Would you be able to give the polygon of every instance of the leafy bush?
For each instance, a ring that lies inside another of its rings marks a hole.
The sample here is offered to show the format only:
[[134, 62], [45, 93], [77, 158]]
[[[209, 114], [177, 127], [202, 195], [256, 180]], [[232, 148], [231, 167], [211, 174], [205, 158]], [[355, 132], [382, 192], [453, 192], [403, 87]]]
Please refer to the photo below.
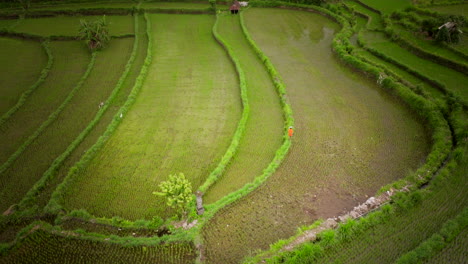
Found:
[[183, 173], [178, 174], [170, 175], [168, 180], [160, 183], [159, 186], [162, 192], [153, 192], [153, 194], [165, 197], [167, 202], [168, 206], [176, 210], [179, 216], [180, 217], [185, 216], [189, 205], [193, 199], [192, 186], [190, 182], [186, 179]]
[[97, 50], [101, 49], [107, 45], [110, 40], [109, 30], [108, 29], [109, 24], [106, 20], [104, 15], [103, 18], [95, 21], [80, 20], [80, 28], [79, 30], [80, 38], [86, 41], [86, 43], [90, 50]]

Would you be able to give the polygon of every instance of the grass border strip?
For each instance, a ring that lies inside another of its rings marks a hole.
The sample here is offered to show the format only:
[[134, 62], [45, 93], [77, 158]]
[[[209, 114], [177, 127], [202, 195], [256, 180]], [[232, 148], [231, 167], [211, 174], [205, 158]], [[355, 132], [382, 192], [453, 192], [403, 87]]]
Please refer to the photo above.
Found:
[[462, 230], [468, 226], [468, 206], [463, 211], [453, 219], [449, 220], [444, 224], [439, 232], [434, 234], [428, 239], [423, 242], [418, 246], [412, 250], [402, 255], [395, 263], [400, 264], [420, 263], [428, 260], [447, 247], [450, 243]]
[[239, 121], [234, 135], [232, 139], [231, 143], [226, 152], [217, 166], [210, 174], [203, 184], [203, 185], [199, 187], [199, 191], [205, 193], [219, 178], [224, 172], [227, 166], [233, 157], [237, 152], [239, 145], [239, 143], [244, 135], [245, 129], [246, 124], [250, 114], [250, 108], [247, 95], [247, 89], [245, 75], [243, 70], [240, 65], [239, 59], [237, 57], [235, 53], [228, 43], [218, 34], [217, 29], [219, 19], [217, 14], [216, 16], [216, 20], [212, 29], [212, 33], [214, 37], [220, 45], [224, 48], [235, 67], [239, 78], [241, 100], [243, 108], [240, 121]]
[[57, 109], [53, 113], [49, 115], [48, 119], [42, 123], [40, 127], [16, 150], [16, 152], [11, 155], [5, 163], [0, 166], [0, 174], [2, 174], [22, 153], [43, 131], [45, 129], [56, 119], [61, 112], [69, 103], [80, 88], [89, 75], [94, 66], [96, 55], [95, 51], [91, 57], [90, 63], [89, 63], [86, 71], [80, 79], [74, 88], [70, 92], [67, 97]]
[[462, 99], [456, 92], [449, 89], [442, 83], [427, 76], [394, 59], [389, 57], [383, 53], [367, 45], [367, 43], [362, 39], [361, 31], [358, 35], [358, 43], [361, 47], [375, 56], [387, 62], [392, 64], [405, 71], [419, 78], [420, 79], [425, 81], [433, 86], [443, 93], [449, 96], [454, 97], [461, 103], [466, 107], [468, 106], [468, 102]]
[[461, 62], [457, 62], [453, 60], [433, 53], [425, 50], [409, 41], [404, 37], [403, 37], [394, 30], [392, 26], [392, 22], [388, 17], [384, 23], [386, 23], [385, 32], [389, 38], [394, 38], [391, 36], [398, 36], [394, 41], [400, 46], [405, 49], [424, 59], [431, 61], [438, 64], [452, 69], [466, 75], [468, 74], [468, 64]]
[[152, 61], [152, 56], [151, 52], [153, 43], [151, 32], [151, 23], [146, 13], [144, 15], [147, 25], [146, 31], [148, 39], [147, 55], [146, 58], [130, 94], [126, 102], [115, 115], [113, 119], [102, 136], [98, 140], [82, 157], [69, 171], [62, 182], [57, 187], [48, 203], [44, 209], [46, 213], [56, 214], [60, 213], [63, 209], [61, 202], [68, 186], [73, 182], [73, 178], [85, 167], [89, 164], [89, 163], [96, 155], [98, 151], [102, 149], [102, 148], [116, 130], [122, 119], [120, 116], [126, 114], [135, 101], [140, 91], [148, 72], [148, 69]]
[[[24, 208], [27, 204], [32, 202], [33, 200], [46, 185], [49, 179], [55, 176], [56, 172], [66, 159], [86, 137], [100, 120], [111, 104], [115, 99], [118, 93], [121, 89], [125, 80], [126, 80], [132, 67], [136, 57], [139, 40], [136, 33], [135, 36], [132, 52], [128, 60], [124, 71], [111, 94], [104, 105], [96, 114], [93, 120], [88, 125], [75, 139], [60, 156], [56, 158], [52, 164], [43, 175], [39, 181], [34, 185], [19, 204], [19, 208]], [[135, 28], [135, 32], [138, 32], [138, 15], [134, 17]]]
[[276, 170], [282, 162], [288, 152], [291, 145], [291, 141], [288, 137], [287, 132], [287, 127], [294, 125], [294, 121], [291, 107], [288, 102], [284, 83], [282, 81], [280, 76], [267, 56], [263, 53], [250, 36], [245, 25], [242, 12], [240, 14], [241, 28], [247, 40], [267, 69], [273, 81], [279, 95], [285, 121], [283, 140], [283, 144], [278, 148], [272, 161], [263, 172], [263, 173], [255, 178], [253, 182], [245, 184], [242, 188], [225, 196], [213, 204], [206, 205], [206, 210], [204, 217], [196, 228], [201, 229], [218, 211], [226, 206], [235, 202], [253, 191], [266, 181]]
[[1, 126], [22, 106], [23, 106], [29, 96], [45, 81], [52, 66], [53, 65], [54, 57], [50, 49], [48, 41], [43, 41], [41, 44], [44, 49], [46, 54], [47, 54], [48, 60], [46, 65], [42, 70], [39, 78], [29, 89], [22, 93], [17, 103], [4, 114], [0, 117], [0, 126]]

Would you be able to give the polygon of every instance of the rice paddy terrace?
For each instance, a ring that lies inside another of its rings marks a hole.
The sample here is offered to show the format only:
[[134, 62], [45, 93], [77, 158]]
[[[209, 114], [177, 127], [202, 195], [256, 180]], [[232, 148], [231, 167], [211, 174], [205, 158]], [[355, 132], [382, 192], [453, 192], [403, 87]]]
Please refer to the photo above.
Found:
[[[319, 6], [269, 1], [252, 1], [236, 15], [230, 14], [228, 2], [210, 1], [192, 2], [131, 2], [33, 3], [26, 8], [5, 3], [0, 11], [0, 205], [0, 263], [396, 263], [462, 263], [467, 261], [467, 207], [468, 55], [463, 34], [459, 44], [436, 44], [416, 29], [429, 17], [445, 18], [444, 14], [467, 15], [459, 11], [468, 5], [454, 1], [457, 7], [421, 1], [417, 7], [409, 1], [348, 0]], [[153, 194], [160, 183], [177, 173], [184, 173], [198, 197], [203, 197], [204, 212], [198, 214], [196, 202], [190, 203], [187, 215], [180, 220], [162, 197]], [[104, 15], [109, 23], [110, 42], [104, 49], [91, 52], [78, 36], [81, 19], [96, 20]], [[388, 195], [385, 204], [369, 205], [371, 199]], [[356, 213], [356, 207], [362, 204], [372, 210]], [[295, 134], [287, 135], [291, 125]]]

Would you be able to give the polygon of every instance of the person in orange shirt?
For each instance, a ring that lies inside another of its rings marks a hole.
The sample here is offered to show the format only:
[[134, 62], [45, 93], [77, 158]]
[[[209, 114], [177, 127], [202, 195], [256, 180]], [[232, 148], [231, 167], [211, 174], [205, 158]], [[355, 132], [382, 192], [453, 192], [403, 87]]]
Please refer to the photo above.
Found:
[[293, 132], [293, 128], [291, 125], [288, 130], [288, 134], [290, 138], [293, 136], [294, 130]]

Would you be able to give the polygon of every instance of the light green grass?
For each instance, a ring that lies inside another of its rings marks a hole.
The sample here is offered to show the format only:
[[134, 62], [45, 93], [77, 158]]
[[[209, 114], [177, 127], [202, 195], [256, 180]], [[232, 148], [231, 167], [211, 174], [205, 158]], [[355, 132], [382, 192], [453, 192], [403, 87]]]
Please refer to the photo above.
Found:
[[405, 65], [410, 67], [424, 75], [436, 80], [446, 85], [447, 88], [460, 96], [463, 100], [468, 100], [468, 77], [461, 73], [427, 60], [421, 58], [402, 48], [397, 44], [389, 41], [382, 32], [364, 32], [363, 37], [369, 46], [376, 49], [381, 52]]
[[0, 144], [2, 147], [0, 150], [0, 163], [4, 163], [16, 150], [48, 117], [63, 101], [74, 87], [85, 71], [90, 58], [90, 54], [83, 43], [79, 43], [75, 41], [68, 41], [64, 42], [52, 42], [50, 45], [52, 53], [54, 57], [54, 62], [46, 80], [30, 96], [22, 107], [9, 118], [0, 128]]
[[[243, 199], [221, 211], [204, 227], [203, 234], [207, 250], [206, 254], [209, 263], [236, 263], [246, 255], [260, 248], [264, 249], [279, 239], [289, 237], [295, 233], [298, 227], [311, 223], [320, 218], [332, 217], [346, 208], [351, 208], [366, 199], [364, 195], [373, 195], [382, 186], [406, 175], [409, 170], [417, 168], [423, 161], [428, 151], [428, 140], [423, 127], [405, 107], [383, 92], [376, 85], [353, 73], [336, 61], [331, 49], [331, 40], [340, 27], [319, 14], [279, 9], [252, 9], [245, 13], [245, 23], [253, 38], [270, 59], [282, 77], [294, 115], [296, 127], [290, 151], [276, 173], [271, 176], [265, 184]], [[262, 21], [276, 21], [276, 28]]]
[[466, 17], [468, 17], [468, 4], [464, 3], [466, 4], [449, 5], [443, 6], [435, 6], [429, 7], [427, 8], [433, 11], [436, 11], [440, 13], [447, 14], [462, 15]]
[[0, 19], [0, 29], [7, 29], [11, 26], [14, 25], [17, 21], [18, 20], [4, 19]]
[[367, 23], [367, 27], [371, 30], [378, 30], [383, 28], [383, 22], [381, 16], [377, 13], [369, 9], [354, 1], [350, 0], [346, 0], [345, 3], [347, 6], [351, 7], [357, 12], [367, 15], [369, 18], [369, 22]]
[[[2, 182], [0, 193], [2, 203], [0, 209], [4, 210], [14, 203], [19, 201], [52, 163], [68, 146], [72, 142], [94, 117], [99, 108], [98, 107], [99, 103], [106, 100], [115, 86], [122, 72], [131, 52], [133, 41], [132, 38], [111, 41], [108, 48], [98, 54], [95, 62], [94, 67], [88, 77], [70, 101], [51, 124], [50, 124], [12, 164], [7, 170], [0, 175]], [[110, 67], [113, 71], [108, 71]]]
[[209, 7], [210, 7], [207, 0], [206, 3], [200, 3], [180, 2], [143, 2], [141, 6], [139, 7], [144, 8], [152, 8], [173, 9], [205, 9]]
[[404, 9], [411, 6], [411, 0], [361, 0], [359, 1], [375, 9], [380, 11], [384, 14], [389, 14], [395, 11]]
[[65, 198], [65, 208], [70, 209], [84, 208], [94, 215], [110, 217], [117, 215], [132, 220], [143, 218], [150, 219], [155, 216], [167, 217], [173, 214], [165, 205], [163, 199], [151, 194], [158, 189], [158, 184], [167, 178], [169, 174], [183, 172], [191, 182], [194, 190], [202, 183], [217, 164], [228, 146], [239, 119], [241, 106], [239, 84], [233, 66], [224, 51], [213, 38], [211, 31], [215, 17], [204, 15], [175, 15], [155, 14], [149, 16], [152, 24], [154, 45], [153, 52], [154, 59], [138, 98], [113, 135], [83, 173], [77, 176], [75, 183], [70, 187]]
[[[83, 19], [91, 21], [102, 18], [102, 16], [58, 16], [56, 17], [34, 18], [28, 18], [23, 20], [15, 26], [10, 29], [17, 32], [18, 32], [44, 36], [58, 35], [63, 36], [79, 36], [80, 20]], [[106, 21], [109, 22], [109, 34], [112, 36], [128, 34], [134, 34], [133, 23], [133, 17], [129, 15], [127, 16], [106, 16]]]
[[190, 243], [165, 243], [154, 246], [125, 246], [111, 243], [80, 239], [72, 236], [67, 237], [41, 230], [38, 230], [28, 236], [15, 248], [7, 256], [0, 259], [0, 263], [45, 263], [49, 264], [54, 263], [74, 263], [78, 262], [85, 263], [142, 263], [177, 264], [192, 263], [196, 256], [195, 247]]
[[102, 117], [99, 122], [89, 134], [63, 163], [55, 174], [56, 176], [52, 178], [45, 188], [38, 197], [37, 203], [42, 207], [46, 205], [49, 200], [51, 195], [55, 188], [63, 179], [67, 174], [69, 168], [79, 160], [84, 152], [93, 145], [96, 141], [104, 132], [114, 116], [125, 103], [132, 89], [136, 79], [140, 72], [142, 66], [145, 59], [148, 42], [146, 35], [146, 22], [142, 15], [139, 18], [139, 43], [138, 41], [137, 55], [130, 72], [116, 97]]
[[444, 98], [444, 93], [432, 86], [426, 82], [401, 69], [395, 65], [391, 63], [385, 61], [375, 56], [369, 52], [362, 49], [354, 50], [354, 54], [362, 57], [377, 64], [377, 65], [381, 65], [387, 68], [391, 71], [410, 83], [414, 86], [419, 86], [435, 98], [442, 99]]
[[38, 80], [41, 72], [47, 63], [47, 55], [40, 43], [31, 41], [23, 41], [15, 39], [4, 38], [0, 38], [0, 58], [2, 58], [2, 62], [0, 65], [0, 116], [7, 112], [12, 107], [17, 103], [21, 95], [25, 91]]
[[266, 168], [273, 158], [276, 151], [281, 146], [284, 123], [279, 98], [270, 76], [263, 65], [247, 42], [240, 26], [239, 16], [223, 15], [219, 16], [218, 31], [221, 36], [233, 49], [239, 60], [242, 68], [246, 76], [247, 94], [250, 107], [250, 113], [246, 128], [237, 153], [231, 161], [231, 163], [221, 178], [204, 196], [204, 202], [208, 204], [216, 201], [225, 195], [238, 189], [247, 183], [252, 181], [257, 176]]
[[45, 4], [41, 5], [32, 5], [30, 9], [34, 11], [37, 10], [71, 10], [84, 9], [107, 8], [131, 8], [138, 5], [139, 4], [132, 1], [130, 2], [110, 2], [82, 3], [76, 4], [78, 3], [68, 3], [49, 5]]
[[[407, 31], [403, 26], [399, 25], [394, 25], [393, 27], [396, 33], [397, 33], [406, 41], [407, 41], [413, 45], [426, 52], [431, 53], [444, 58], [463, 64], [467, 65], [468, 63], [465, 59], [453, 51], [445, 48], [439, 45], [431, 39], [431, 40], [424, 39], [423, 36]], [[457, 47], [457, 44], [452, 45]]]

